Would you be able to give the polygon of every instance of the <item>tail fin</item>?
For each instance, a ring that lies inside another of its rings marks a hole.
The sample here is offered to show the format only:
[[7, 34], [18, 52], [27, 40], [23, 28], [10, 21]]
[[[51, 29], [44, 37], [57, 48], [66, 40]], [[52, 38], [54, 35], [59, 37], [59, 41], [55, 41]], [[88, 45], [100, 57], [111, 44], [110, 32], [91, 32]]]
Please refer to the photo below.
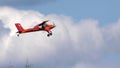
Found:
[[20, 23], [16, 23], [15, 25], [18, 30], [18, 32], [20, 32], [24, 31], [24, 30]]

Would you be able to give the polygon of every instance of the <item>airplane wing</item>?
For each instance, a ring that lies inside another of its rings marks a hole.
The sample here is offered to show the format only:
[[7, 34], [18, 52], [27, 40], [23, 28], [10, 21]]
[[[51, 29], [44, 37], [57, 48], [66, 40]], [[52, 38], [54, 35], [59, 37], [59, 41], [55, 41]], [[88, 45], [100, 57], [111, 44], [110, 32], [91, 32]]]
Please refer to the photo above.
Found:
[[40, 25], [38, 26], [43, 25], [50, 20], [47, 20], [43, 21], [43, 22], [39, 24]]

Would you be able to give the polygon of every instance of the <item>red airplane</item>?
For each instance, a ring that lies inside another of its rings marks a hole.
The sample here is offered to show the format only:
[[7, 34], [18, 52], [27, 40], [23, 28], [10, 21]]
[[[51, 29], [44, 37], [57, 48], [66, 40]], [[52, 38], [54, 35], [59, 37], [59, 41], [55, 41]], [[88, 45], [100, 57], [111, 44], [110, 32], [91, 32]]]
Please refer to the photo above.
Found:
[[24, 29], [21, 25], [20, 23], [15, 23], [15, 25], [18, 30], [16, 33], [18, 33], [17, 36], [18, 36], [23, 33], [26, 33], [38, 31], [45, 31], [49, 33], [47, 35], [48, 37], [52, 35], [52, 33], [51, 29], [52, 29], [56, 26], [54, 24], [52, 25], [48, 25], [46, 22], [50, 21], [48, 20], [44, 21], [42, 23], [38, 24], [32, 28]]

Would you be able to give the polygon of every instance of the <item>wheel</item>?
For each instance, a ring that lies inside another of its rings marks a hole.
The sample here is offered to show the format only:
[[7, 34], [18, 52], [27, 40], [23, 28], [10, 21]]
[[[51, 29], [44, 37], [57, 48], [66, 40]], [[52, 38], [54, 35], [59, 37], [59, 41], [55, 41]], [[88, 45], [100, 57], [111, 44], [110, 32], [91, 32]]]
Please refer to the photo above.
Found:
[[51, 34], [47, 34], [48, 38], [50, 35]]
[[51, 35], [52, 35], [52, 33], [48, 33]]
[[18, 38], [20, 34], [18, 32], [17, 34]]
[[19, 37], [19, 34], [16, 35]]

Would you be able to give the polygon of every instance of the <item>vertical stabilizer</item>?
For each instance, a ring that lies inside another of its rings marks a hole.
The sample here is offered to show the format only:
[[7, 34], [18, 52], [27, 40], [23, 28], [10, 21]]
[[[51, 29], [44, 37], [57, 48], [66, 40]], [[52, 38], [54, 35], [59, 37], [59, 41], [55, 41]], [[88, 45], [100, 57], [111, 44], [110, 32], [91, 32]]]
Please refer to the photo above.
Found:
[[24, 31], [24, 30], [20, 23], [16, 23], [15, 25], [18, 30], [18, 32], [20, 32]]

